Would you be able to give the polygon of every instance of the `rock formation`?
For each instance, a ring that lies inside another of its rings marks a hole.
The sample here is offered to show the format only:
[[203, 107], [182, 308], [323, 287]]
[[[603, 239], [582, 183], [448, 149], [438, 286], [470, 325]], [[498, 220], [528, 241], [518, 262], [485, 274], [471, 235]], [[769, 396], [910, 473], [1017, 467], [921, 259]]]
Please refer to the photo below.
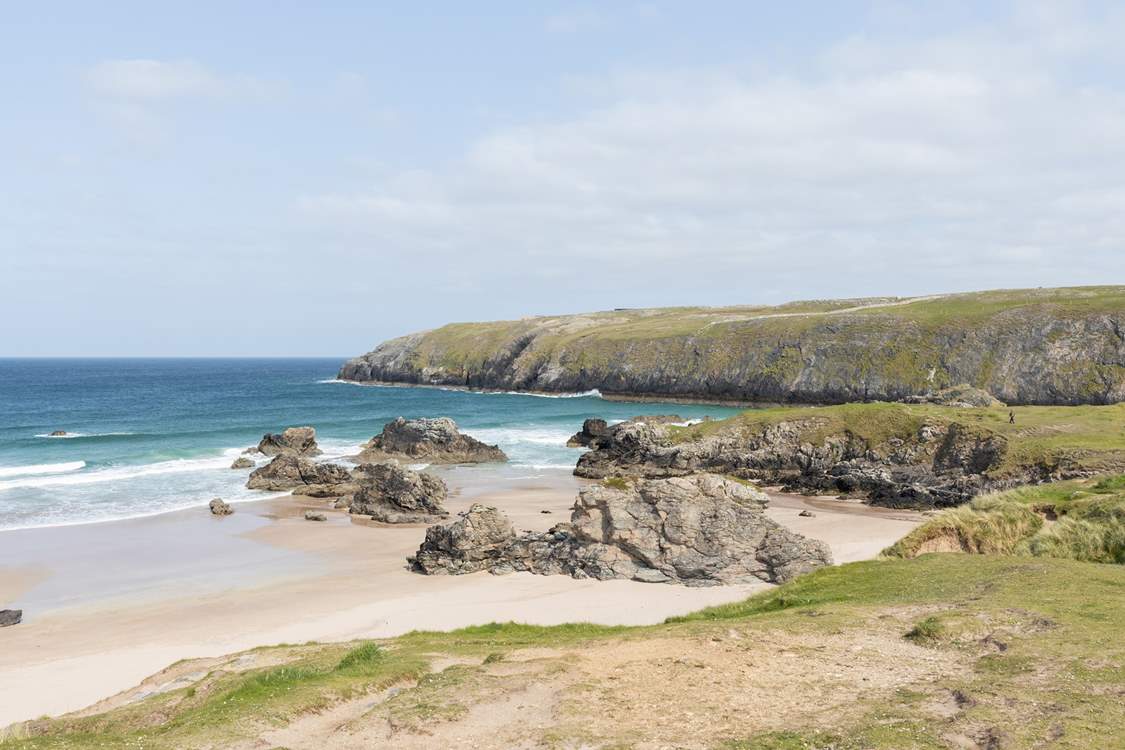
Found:
[[234, 510], [232, 506], [220, 498], [213, 498], [209, 504], [209, 508], [212, 515], [221, 516], [225, 516], [233, 514]]
[[360, 460], [367, 462], [381, 461], [389, 458], [431, 463], [470, 463], [507, 461], [507, 457], [498, 446], [485, 444], [480, 441], [459, 432], [456, 423], [450, 418], [420, 419], [407, 420], [401, 417], [385, 425], [382, 432], [367, 443], [360, 454]]
[[622, 483], [620, 487], [594, 485], [582, 488], [569, 524], [561, 524], [544, 533], [517, 534], [509, 521], [496, 509], [477, 504], [454, 524], [430, 527], [418, 552], [411, 561], [415, 570], [429, 574], [458, 574], [486, 570], [495, 573], [517, 571], [651, 582], [671, 582], [694, 586], [757, 581], [781, 582], [832, 562], [825, 544], [797, 535], [764, 516], [769, 497], [746, 484], [710, 474], [698, 474], [688, 477]]
[[986, 391], [967, 384], [960, 384], [934, 392], [922, 395], [908, 397], [903, 400], [908, 403], [927, 403], [964, 408], [992, 408], [1005, 406], [1005, 404], [994, 397]]
[[240, 456], [232, 462], [230, 469], [240, 469], [251, 468], [255, 465], [254, 461], [244, 456]]
[[277, 456], [269, 463], [251, 472], [246, 486], [250, 489], [258, 489], [276, 491], [292, 490], [294, 494], [315, 497], [332, 497], [350, 494], [356, 490], [357, 486], [350, 471], [344, 466], [328, 463], [318, 463], [305, 457], [287, 453]]
[[49, 437], [66, 437], [69, 433], [63, 430], [56, 430], [49, 433]]
[[6, 627], [18, 624], [22, 621], [22, 610], [16, 609], [5, 609], [0, 611], [0, 627]]
[[593, 418], [584, 420], [581, 430], [567, 440], [567, 447], [586, 447], [590, 445], [593, 440], [605, 434], [608, 429], [608, 425], [605, 420]]
[[350, 502], [350, 512], [359, 515], [370, 515], [374, 520], [386, 523], [428, 523], [449, 516], [442, 506], [448, 491], [444, 481], [431, 474], [409, 470], [393, 462], [364, 464], [356, 468], [353, 474], [360, 483]]
[[316, 441], [315, 429], [311, 427], [291, 427], [278, 434], [265, 434], [257, 447], [262, 454], [267, 456], [288, 455], [296, 455], [308, 457], [319, 455], [320, 451]]
[[[859, 495], [875, 504], [927, 508], [958, 505], [985, 491], [1065, 476], [1065, 469], [1054, 462], [1035, 462], [1003, 475], [997, 473], [1009, 451], [1007, 438], [955, 422], [922, 419], [915, 430], [904, 418], [904, 433], [886, 435], [877, 442], [861, 437], [845, 423], [837, 424], [813, 411], [794, 410], [793, 418], [779, 421], [739, 422], [695, 436], [686, 431], [674, 432], [668, 426], [634, 421], [614, 425], [579, 458], [574, 474], [591, 479], [622, 475], [653, 477], [682, 476], [701, 471], [737, 476], [769, 484], [782, 484], [790, 491]], [[904, 416], [890, 413], [882, 419]]]
[[804, 302], [777, 308], [746, 308], [631, 310], [486, 323], [460, 323], [389, 341], [342, 366], [340, 380], [386, 382], [549, 392], [584, 392], [596, 388], [604, 394], [778, 403], [837, 403], [874, 400], [892, 401], [969, 382], [1008, 404], [1106, 404], [1125, 400], [1125, 286], [1105, 286], [1063, 289], [1007, 290], [907, 300], [883, 299]]

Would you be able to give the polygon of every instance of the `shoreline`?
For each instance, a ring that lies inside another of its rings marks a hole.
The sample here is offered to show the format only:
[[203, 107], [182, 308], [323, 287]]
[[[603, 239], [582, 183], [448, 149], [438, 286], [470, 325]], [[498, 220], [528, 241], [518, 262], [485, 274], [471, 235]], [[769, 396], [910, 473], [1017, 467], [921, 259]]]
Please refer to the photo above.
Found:
[[[327, 509], [323, 499], [287, 496], [239, 503], [235, 515], [217, 519], [202, 508], [125, 521], [14, 532], [23, 535], [15, 554], [25, 553], [20, 567], [0, 565], [0, 574], [21, 583], [1, 595], [26, 613], [23, 624], [0, 630], [0, 727], [46, 714], [56, 715], [82, 709], [128, 689], [180, 659], [218, 656], [281, 642], [334, 641], [390, 637], [417, 629], [446, 630], [507, 620], [543, 625], [582, 621], [611, 625], [647, 625], [714, 605], [739, 601], [771, 585], [691, 587], [515, 573], [510, 575], [425, 576], [407, 571], [405, 559], [421, 542], [427, 525], [385, 526]], [[446, 505], [452, 516], [477, 501], [502, 508], [518, 528], [541, 531], [566, 519], [582, 479], [560, 471], [530, 476], [477, 467], [444, 467], [439, 470], [452, 489]], [[837, 563], [870, 557], [918, 523], [908, 514], [835, 501], [771, 494], [770, 517], [810, 536], [829, 539]], [[302, 517], [306, 507], [328, 512], [328, 523], [312, 523]], [[797, 513], [816, 506], [815, 517], [799, 517]]]

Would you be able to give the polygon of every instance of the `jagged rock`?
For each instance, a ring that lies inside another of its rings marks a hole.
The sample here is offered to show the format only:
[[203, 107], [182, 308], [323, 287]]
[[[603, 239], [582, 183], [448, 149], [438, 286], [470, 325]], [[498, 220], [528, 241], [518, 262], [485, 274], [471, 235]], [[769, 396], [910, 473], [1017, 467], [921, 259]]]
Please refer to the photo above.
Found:
[[264, 435], [258, 446], [258, 451], [267, 456], [287, 455], [316, 456], [321, 452], [316, 442], [316, 435], [314, 427], [291, 427], [278, 434], [268, 434]]
[[306, 510], [304, 514], [305, 520], [310, 521], [322, 522], [327, 521], [327, 515], [322, 512], [311, 510]]
[[385, 425], [382, 432], [367, 443], [360, 454], [360, 461], [377, 461], [394, 458], [433, 463], [470, 463], [507, 461], [507, 457], [498, 446], [485, 444], [480, 441], [459, 432], [455, 422], [450, 418], [420, 419], [407, 420], [400, 417]]
[[1007, 439], [997, 434], [983, 435], [956, 422], [924, 422], [915, 433], [871, 444], [845, 427], [824, 434], [825, 421], [812, 412], [779, 422], [759, 424], [754, 430], [723, 430], [690, 439], [675, 439], [668, 425], [632, 421], [614, 425], [591, 445], [591, 450], [580, 456], [574, 474], [592, 479], [623, 475], [651, 478], [681, 476], [702, 471], [747, 478], [766, 484], [781, 484], [787, 491], [858, 495], [883, 506], [924, 508], [956, 506], [983, 492], [1057, 478], [1057, 469], [1032, 464], [1019, 473], [994, 471], [1001, 466], [1008, 451]]
[[215, 498], [210, 501], [209, 507], [211, 514], [218, 516], [225, 516], [233, 514], [234, 510], [232, 506], [220, 498]]
[[832, 562], [827, 545], [792, 532], [764, 516], [768, 497], [752, 487], [708, 473], [688, 477], [639, 481], [618, 487], [595, 485], [584, 487], [575, 503], [570, 524], [559, 524], [546, 533], [517, 535], [510, 522], [497, 509], [475, 504], [462, 518], [449, 525], [431, 527], [411, 565], [420, 572], [457, 574], [485, 570], [498, 574], [517, 571], [610, 579], [619, 578], [650, 582], [675, 582], [693, 586], [765, 580], [778, 583]]
[[251, 468], [255, 465], [254, 461], [241, 455], [232, 462], [230, 469], [240, 469]]
[[0, 611], [0, 627], [14, 626], [22, 621], [22, 610], [16, 609], [5, 609]]
[[318, 463], [304, 457], [291, 454], [283, 454], [277, 456], [269, 463], [251, 472], [246, 486], [251, 489], [278, 491], [292, 490], [294, 494], [315, 497], [333, 497], [350, 494], [356, 490], [358, 485], [347, 468], [340, 465], [328, 463]]
[[442, 506], [448, 491], [443, 480], [431, 474], [409, 470], [393, 462], [364, 464], [356, 468], [353, 474], [360, 483], [350, 503], [350, 512], [359, 515], [370, 515], [374, 520], [386, 523], [425, 523], [449, 516]]
[[608, 425], [606, 421], [602, 419], [586, 419], [583, 423], [581, 430], [567, 440], [567, 447], [584, 447], [589, 445], [593, 440], [602, 435], [608, 430]]
[[903, 400], [908, 403], [928, 403], [963, 408], [994, 408], [1005, 407], [1004, 403], [986, 391], [967, 384], [960, 384], [931, 393], [909, 397]]

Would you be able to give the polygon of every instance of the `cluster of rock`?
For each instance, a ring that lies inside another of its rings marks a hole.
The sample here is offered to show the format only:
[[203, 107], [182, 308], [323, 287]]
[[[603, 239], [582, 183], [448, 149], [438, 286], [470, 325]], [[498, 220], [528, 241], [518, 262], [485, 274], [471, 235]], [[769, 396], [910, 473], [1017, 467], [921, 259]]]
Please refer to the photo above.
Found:
[[1004, 436], [977, 432], [956, 422], [928, 422], [907, 438], [893, 437], [874, 445], [847, 430], [822, 435], [823, 419], [812, 415], [759, 426], [758, 431], [725, 430], [690, 440], [674, 440], [666, 425], [631, 420], [609, 427], [578, 460], [575, 475], [596, 479], [622, 474], [647, 477], [682, 476], [705, 470], [783, 486], [790, 491], [859, 495], [873, 503], [901, 507], [944, 507], [962, 504], [980, 493], [1020, 484], [1057, 478], [1058, 467], [1027, 466], [1023, 474], [1006, 472], [1000, 480], [991, 471], [1000, 466], [1009, 448]]
[[318, 462], [302, 456], [287, 453], [276, 456], [273, 460], [250, 473], [247, 488], [274, 491], [291, 491], [295, 494], [313, 497], [337, 497], [353, 493], [358, 486], [350, 469], [338, 464]]
[[506, 454], [496, 445], [488, 445], [459, 431], [455, 422], [451, 418], [415, 419], [408, 420], [400, 417], [385, 425], [382, 432], [365, 444], [359, 457], [361, 461], [372, 461], [395, 459], [444, 464], [494, 462], [508, 461]]
[[[608, 437], [611, 433], [610, 426], [604, 419], [593, 418], [584, 420], [582, 429], [567, 440], [567, 447], [594, 447], [603, 439]], [[642, 415], [630, 418], [627, 422], [653, 424], [668, 424], [683, 423], [684, 419], [678, 415]]]
[[711, 474], [696, 474], [688, 477], [622, 482], [620, 486], [594, 485], [583, 488], [574, 506], [570, 523], [558, 525], [546, 532], [517, 534], [510, 521], [496, 509], [477, 504], [453, 524], [431, 527], [411, 564], [414, 569], [425, 574], [459, 574], [487, 570], [498, 575], [519, 570], [542, 574], [566, 574], [577, 578], [624, 579], [702, 586], [760, 581], [781, 582], [832, 562], [827, 546], [790, 531], [765, 516], [768, 497], [744, 483]]
[[990, 408], [1005, 407], [1004, 403], [986, 391], [967, 384], [961, 384], [926, 394], [911, 396], [902, 400], [907, 403], [925, 403], [962, 408]]
[[219, 516], [225, 516], [233, 514], [234, 510], [232, 506], [220, 498], [213, 498], [209, 504], [209, 509], [212, 515]]

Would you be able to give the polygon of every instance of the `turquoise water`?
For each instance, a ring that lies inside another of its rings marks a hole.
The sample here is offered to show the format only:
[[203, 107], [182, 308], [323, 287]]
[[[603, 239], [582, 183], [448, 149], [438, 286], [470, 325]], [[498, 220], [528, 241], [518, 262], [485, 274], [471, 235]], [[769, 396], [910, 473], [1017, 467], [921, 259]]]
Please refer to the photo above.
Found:
[[[217, 495], [236, 502], [267, 497], [268, 493], [244, 489], [247, 472], [228, 469], [232, 459], [267, 432], [304, 424], [315, 426], [326, 460], [349, 455], [394, 417], [451, 416], [465, 431], [487, 442], [499, 444], [511, 457], [511, 467], [531, 474], [572, 468], [580, 451], [564, 446], [586, 417], [621, 419], [637, 414], [675, 413], [689, 419], [726, 416], [736, 410], [719, 406], [612, 402], [593, 395], [544, 397], [516, 394], [471, 393], [439, 389], [360, 386], [333, 381], [341, 360], [331, 359], [0, 359], [0, 530], [129, 518], [202, 505]], [[48, 437], [54, 430], [65, 430], [71, 437]]]

